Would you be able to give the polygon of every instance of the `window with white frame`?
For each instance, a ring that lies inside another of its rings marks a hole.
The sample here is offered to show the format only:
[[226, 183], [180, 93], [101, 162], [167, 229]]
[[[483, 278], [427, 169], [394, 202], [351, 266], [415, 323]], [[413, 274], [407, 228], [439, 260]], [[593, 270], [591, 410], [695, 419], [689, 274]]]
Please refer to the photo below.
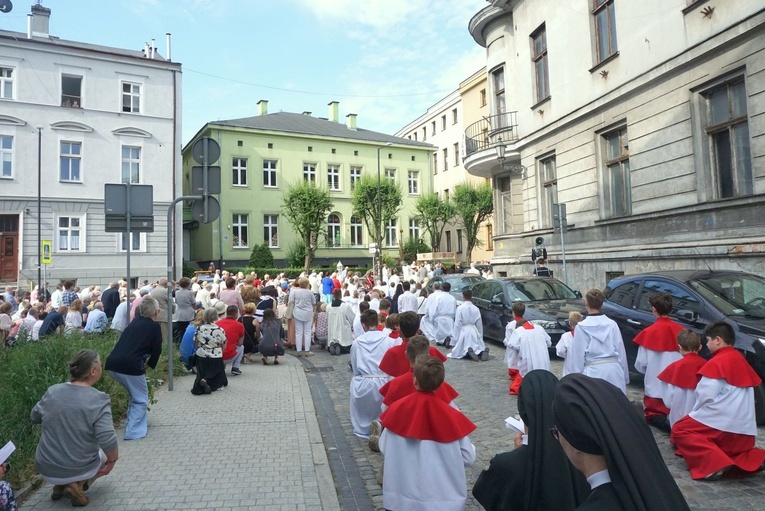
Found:
[[448, 171], [448, 152], [447, 148], [443, 148], [442, 150], [443, 160], [443, 165], [444, 171]]
[[409, 219], [409, 235], [410, 239], [416, 241], [420, 239], [420, 230], [419, 221], [415, 218]]
[[303, 163], [303, 173], [304, 181], [314, 184], [316, 184], [316, 163]]
[[455, 109], [452, 109], [452, 124], [457, 124], [458, 122], [458, 112], [457, 108], [453, 108]]
[[264, 215], [264, 242], [268, 247], [273, 248], [278, 248], [278, 215]]
[[350, 238], [351, 246], [354, 247], [363, 246], [363, 227], [362, 218], [358, 216], [352, 216], [350, 220]]
[[397, 231], [397, 219], [392, 219], [387, 222], [386, 229], [386, 237], [385, 241], [387, 247], [393, 247], [397, 246], [398, 242]]
[[[144, 250], [145, 237], [143, 233], [139, 233], [131, 232], [130, 235], [131, 243], [130, 248], [131, 252], [140, 252]], [[127, 233], [118, 233], [119, 247], [119, 252], [126, 252], [128, 245], [128, 237]]]
[[82, 108], [82, 76], [66, 75], [62, 75], [61, 80], [61, 106], [75, 108]]
[[505, 97], [505, 89], [504, 68], [500, 67], [492, 72], [492, 79], [493, 93], [495, 98], [494, 105], [494, 114], [502, 114], [506, 112]]
[[604, 183], [604, 195], [605, 213], [607, 217], [619, 217], [631, 215], [631, 193], [630, 170], [627, 130], [625, 127], [610, 132], [603, 135], [605, 150], [604, 164], [605, 168]]
[[128, 183], [135, 184], [140, 184], [140, 178], [141, 154], [141, 148], [132, 146], [122, 146], [121, 167], [121, 182], [124, 184]]
[[395, 181], [396, 177], [396, 169], [389, 168], [385, 168], [385, 177], [391, 181]]
[[81, 160], [82, 144], [79, 142], [61, 141], [60, 144], [60, 181], [65, 182], [81, 182]]
[[263, 187], [276, 188], [277, 186], [277, 160], [263, 160]]
[[744, 77], [739, 76], [702, 94], [706, 104], [705, 124], [704, 128], [707, 135], [715, 198], [726, 198], [744, 196], [753, 194], [753, 178], [747, 107], [747, 98]]
[[539, 160], [540, 175], [542, 183], [543, 193], [542, 192], [541, 217], [540, 222], [544, 227], [551, 227], [553, 224], [553, 205], [558, 203], [557, 184], [557, 175], [556, 160], [555, 156], [550, 156]]
[[[242, 187], [247, 186], [247, 158], [232, 157], [232, 186], [240, 186]], [[265, 166], [264, 171], [265, 173]]]
[[328, 216], [327, 225], [327, 247], [341, 247], [341, 223], [339, 215], [337, 213], [333, 213]]
[[232, 248], [248, 248], [248, 214], [232, 214]]
[[350, 185], [351, 191], [355, 190], [356, 185], [360, 182], [361, 179], [362, 167], [358, 166], [350, 166]]
[[13, 179], [13, 137], [8, 135], [0, 135], [0, 178]]
[[408, 190], [410, 195], [414, 195], [419, 194], [419, 171], [411, 170], [408, 173]]
[[548, 58], [547, 51], [546, 32], [545, 23], [531, 34], [532, 44], [532, 60], [535, 71], [535, 79], [536, 93], [535, 102], [538, 103], [550, 96], [549, 83]]
[[59, 216], [57, 220], [57, 250], [60, 252], [85, 252], [84, 233], [84, 216]]
[[615, 13], [614, 0], [593, 0], [593, 5], [592, 14], [594, 18], [595, 38], [597, 63], [600, 63], [617, 52]]
[[451, 231], [447, 230], [445, 232], [446, 248], [446, 252], [451, 252], [452, 250], [452, 242]]
[[460, 165], [460, 147], [459, 142], [453, 144], [453, 148], [454, 166], [456, 167]]
[[14, 68], [6, 67], [0, 67], [0, 99], [14, 99]]
[[141, 84], [128, 82], [122, 82], [122, 112], [131, 113], [141, 113]]
[[441, 129], [442, 131], [446, 130], [447, 124], [447, 117], [445, 113], [441, 118]]
[[331, 165], [327, 165], [327, 172], [328, 188], [332, 191], [340, 191], [340, 169], [339, 165], [329, 164]]

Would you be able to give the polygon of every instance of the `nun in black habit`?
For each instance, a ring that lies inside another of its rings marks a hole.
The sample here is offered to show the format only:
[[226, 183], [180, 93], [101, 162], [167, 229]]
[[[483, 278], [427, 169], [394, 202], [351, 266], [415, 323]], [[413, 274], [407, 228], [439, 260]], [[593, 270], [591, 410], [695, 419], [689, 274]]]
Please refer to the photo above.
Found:
[[587, 501], [576, 509], [583, 511], [682, 511], [690, 509], [669, 471], [647, 424], [621, 391], [607, 381], [578, 374], [571, 374], [561, 379], [555, 391], [553, 405], [553, 416], [555, 427], [551, 431], [558, 439], [573, 465], [585, 475], [592, 489]]
[[551, 408], [554, 390], [558, 380], [551, 372], [544, 370], [535, 370], [528, 373], [521, 384], [518, 396], [518, 411], [527, 428], [527, 445], [521, 445], [512, 451], [499, 454], [491, 460], [489, 468], [482, 472], [473, 488], [473, 495], [487, 511], [572, 511], [588, 497], [589, 488], [583, 476], [571, 466], [560, 445], [550, 434], [550, 429], [553, 425]]

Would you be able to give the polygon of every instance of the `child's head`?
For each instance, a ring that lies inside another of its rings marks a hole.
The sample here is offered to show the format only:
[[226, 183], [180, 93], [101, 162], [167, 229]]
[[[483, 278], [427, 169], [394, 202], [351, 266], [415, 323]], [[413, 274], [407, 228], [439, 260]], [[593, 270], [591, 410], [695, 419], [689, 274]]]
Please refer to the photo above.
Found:
[[359, 313], [362, 314], [366, 311], [370, 309], [370, 305], [368, 301], [364, 301], [360, 302], [358, 307], [359, 309]]
[[444, 292], [449, 293], [451, 290], [451, 284], [448, 282], [443, 282], [441, 287]]
[[515, 301], [512, 306], [512, 311], [514, 316], [517, 317], [523, 317], [525, 313], [526, 308], [524, 303], [520, 301]]
[[399, 327], [399, 323], [398, 314], [393, 313], [393, 314], [388, 315], [386, 319], [385, 320], [385, 327], [390, 329], [394, 331]]
[[379, 311], [382, 312], [386, 312], [390, 310], [391, 306], [391, 301], [386, 298], [381, 300], [380, 299], [379, 307]]
[[672, 309], [672, 296], [665, 292], [653, 294], [649, 298], [649, 304], [654, 308], [657, 315], [662, 316], [668, 316]]
[[365, 331], [376, 330], [378, 323], [378, 316], [377, 312], [372, 309], [369, 309], [362, 313], [360, 318], [361, 324]]
[[583, 316], [580, 312], [576, 311], [571, 311], [569, 314], [569, 318], [568, 320], [569, 326], [573, 329], [578, 323], [582, 321], [583, 317]]
[[410, 338], [416, 335], [420, 325], [420, 318], [414, 311], [408, 311], [398, 315], [398, 322], [401, 335], [405, 338]]
[[443, 363], [437, 358], [424, 354], [416, 357], [414, 368], [414, 386], [419, 390], [427, 392], [433, 392], [444, 382], [445, 371]]
[[588, 308], [592, 310], [600, 310], [604, 301], [605, 301], [605, 297], [601, 290], [594, 288], [586, 292], [585, 298], [585, 302]]
[[711, 352], [714, 352], [721, 348], [728, 346], [733, 346], [735, 343], [735, 333], [731, 325], [723, 321], [719, 321], [709, 325], [705, 329], [704, 334], [707, 339], [707, 346]]
[[692, 330], [688, 329], [684, 329], [677, 334], [677, 342], [681, 352], [686, 353], [694, 353], [699, 351], [701, 347], [700, 336]]
[[427, 354], [429, 353], [430, 345], [428, 339], [422, 335], [417, 335], [408, 340], [406, 351], [406, 355], [410, 363], [411, 367], [414, 367], [416, 359], [419, 355]]

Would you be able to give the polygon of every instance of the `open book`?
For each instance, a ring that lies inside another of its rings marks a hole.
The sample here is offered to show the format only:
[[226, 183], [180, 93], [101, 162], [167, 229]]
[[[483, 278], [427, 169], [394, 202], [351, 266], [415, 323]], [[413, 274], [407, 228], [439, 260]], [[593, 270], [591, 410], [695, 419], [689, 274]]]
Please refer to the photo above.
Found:
[[523, 421], [520, 417], [515, 416], [511, 416], [505, 419], [505, 424], [508, 430], [515, 432], [520, 432], [525, 435], [525, 425]]
[[0, 451], [0, 464], [5, 462], [15, 450], [16, 448], [13, 442], [9, 441]]

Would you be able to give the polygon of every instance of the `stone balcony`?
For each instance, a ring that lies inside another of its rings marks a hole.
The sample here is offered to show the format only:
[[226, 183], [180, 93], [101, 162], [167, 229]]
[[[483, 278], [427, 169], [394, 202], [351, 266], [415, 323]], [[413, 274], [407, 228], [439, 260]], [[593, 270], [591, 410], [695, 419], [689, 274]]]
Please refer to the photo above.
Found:
[[505, 164], [520, 164], [520, 153], [514, 148], [514, 144], [519, 138], [516, 116], [517, 112], [513, 111], [485, 117], [469, 126], [465, 132], [465, 150], [466, 154], [463, 164], [468, 173], [479, 177], [490, 178], [502, 168], [499, 161], [497, 147], [505, 145]]

